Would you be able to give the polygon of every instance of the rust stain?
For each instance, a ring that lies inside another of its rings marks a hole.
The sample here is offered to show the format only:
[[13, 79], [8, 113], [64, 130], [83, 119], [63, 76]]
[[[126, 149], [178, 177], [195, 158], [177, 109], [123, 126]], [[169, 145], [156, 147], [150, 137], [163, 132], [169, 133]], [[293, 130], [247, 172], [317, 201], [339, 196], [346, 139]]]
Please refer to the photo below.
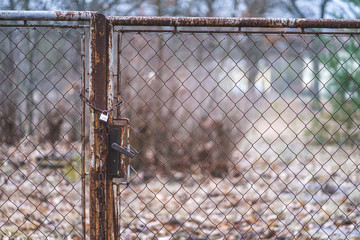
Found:
[[276, 28], [280, 27], [287, 28], [360, 28], [360, 20], [332, 19], [307, 19], [285, 18], [229, 18], [213, 17], [209, 18], [203, 17], [124, 17], [121, 16], [117, 17], [107, 17], [114, 25], [141, 26], [191, 26], [214, 27], [253, 27]]
[[[208, 18], [204, 17], [148, 17], [110, 16], [106, 18], [115, 25], [140, 26], [192, 26], [215, 27], [256, 27], [273, 28], [277, 27], [292, 28], [354, 28], [352, 29], [360, 28], [360, 20], [356, 19], [310, 19], [278, 18], [235, 18], [213, 17]], [[69, 21], [88, 21], [100, 15], [96, 12], [88, 11], [30, 11], [0, 11], [0, 19], [5, 20], [46, 20]], [[96, 31], [99, 35], [100, 38], [106, 35], [106, 31]]]
[[[122, 153], [121, 156], [121, 165], [120, 163], [121, 169], [121, 175], [125, 177], [126, 171], [125, 157]], [[125, 147], [125, 126], [124, 124], [121, 128], [121, 146], [124, 147]]]
[[70, 20], [90, 20], [93, 15], [97, 13], [89, 11], [88, 11], [54, 11], [56, 16], [57, 20], [65, 20], [63, 21]]
[[[96, 111], [97, 112], [92, 112], [92, 118], [94, 146], [92, 151], [90, 152], [95, 160], [95, 164], [90, 166], [91, 170], [90, 173], [90, 220], [91, 224], [90, 229], [90, 240], [101, 239], [109, 239], [109, 235], [108, 226], [111, 225], [107, 211], [108, 205], [109, 193], [109, 189], [111, 189], [106, 172], [107, 144], [103, 142], [106, 137], [106, 128], [105, 124], [100, 123], [99, 118], [100, 113]], [[96, 108], [107, 110], [107, 100], [107, 63], [106, 59], [107, 53], [107, 40], [106, 29], [107, 21], [104, 15], [97, 14], [92, 17], [90, 30], [91, 32], [91, 41], [90, 45], [91, 51], [91, 69], [92, 69], [90, 78], [91, 82], [91, 91], [90, 96]], [[100, 126], [102, 127], [100, 132]]]
[[102, 62], [100, 61], [102, 61], [100, 56], [98, 52], [95, 52], [94, 56], [94, 60], [93, 58], [94, 62], [95, 66], [96, 65], [100, 63]]
[[[112, 84], [112, 59], [112, 27], [109, 23], [111, 22], [105, 19], [106, 27], [101, 33], [103, 32], [107, 47], [105, 50], [106, 55], [104, 60], [106, 67], [106, 79], [104, 79], [107, 88], [106, 90], [107, 96], [106, 100], [109, 108], [113, 105], [112, 90], [111, 88]], [[107, 170], [105, 169], [106, 176], [106, 206], [105, 211], [107, 224], [106, 222], [107, 232], [106, 239], [111, 240], [116, 234], [114, 231], [116, 224], [114, 221], [114, 194], [112, 178], [109, 175]], [[109, 124], [112, 124], [112, 111], [110, 114], [110, 119]], [[105, 168], [107, 167], [107, 164], [103, 164]]]

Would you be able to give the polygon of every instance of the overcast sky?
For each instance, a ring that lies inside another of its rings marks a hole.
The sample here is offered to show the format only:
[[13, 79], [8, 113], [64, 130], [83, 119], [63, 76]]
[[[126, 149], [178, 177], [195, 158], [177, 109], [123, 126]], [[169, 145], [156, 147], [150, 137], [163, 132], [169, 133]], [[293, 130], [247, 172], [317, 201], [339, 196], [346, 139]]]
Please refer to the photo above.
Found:
[[[100, 4], [102, 8], [96, 10], [104, 13], [107, 15], [121, 15], [125, 14], [130, 15], [157, 15], [157, 10], [156, 1], [145, 1], [136, 6], [136, 10], [132, 11], [135, 0], [133, 1], [120, 0], [120, 2], [128, 2], [114, 6], [109, 7], [108, 1], [104, 0], [104, 5]], [[359, 6], [345, 4], [346, 0], [331, 0], [328, 4], [326, 18], [356, 18], [356, 15], [360, 14]], [[244, 4], [240, 5], [239, 9], [233, 9], [233, 0], [214, 0], [214, 8], [217, 16], [221, 17], [240, 16], [246, 10]], [[206, 4], [200, 4], [205, 1], [183, 0], [178, 0], [179, 5], [179, 9], [189, 9], [189, 15], [194, 16], [205, 16], [208, 10]], [[29, 8], [35, 10], [65, 10], [63, 4], [67, 1], [44, 0], [29, 0]], [[309, 18], [319, 18], [320, 3], [324, 0], [298, 0], [297, 3], [300, 8], [307, 14]], [[281, 1], [274, 0], [275, 4], [274, 8], [266, 13], [266, 17], [296, 17], [282, 8]], [[11, 0], [0, 0], [0, 9], [9, 9], [10, 3]], [[173, 12], [169, 9], [173, 6], [166, 3], [171, 1], [162, 0], [165, 4], [168, 12]], [[16, 10], [21, 10], [22, 2], [24, 1], [19, 0], [17, 5]], [[277, 2], [280, 6], [276, 6]], [[91, 9], [83, 9], [87, 11]], [[70, 10], [77, 10], [75, 9], [67, 9]]]

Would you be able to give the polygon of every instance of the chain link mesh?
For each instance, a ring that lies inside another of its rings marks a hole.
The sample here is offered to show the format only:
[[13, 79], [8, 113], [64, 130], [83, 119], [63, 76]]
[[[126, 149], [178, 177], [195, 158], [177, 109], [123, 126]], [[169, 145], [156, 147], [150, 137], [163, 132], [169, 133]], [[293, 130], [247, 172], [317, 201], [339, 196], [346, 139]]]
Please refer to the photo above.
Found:
[[82, 196], [81, 183], [81, 103], [79, 96], [82, 87], [81, 46], [81, 39], [84, 34], [84, 28], [16, 27], [0, 27], [0, 239], [80, 239], [83, 235], [81, 222], [83, 214], [81, 203]]
[[[215, 33], [144, 32], [118, 31], [120, 41], [118, 59], [121, 98], [124, 102], [111, 107], [111, 111], [119, 106], [122, 117], [128, 117], [132, 126], [131, 143], [138, 156], [130, 163], [136, 171], [128, 186], [122, 186], [120, 193], [120, 239], [317, 239], [340, 238], [356, 239], [360, 237], [358, 222], [360, 195], [358, 187], [359, 177], [359, 83], [360, 42], [357, 33]], [[84, 73], [85, 51], [80, 42], [86, 38], [84, 28], [16, 27], [1, 26], [0, 34], [0, 238], [69, 239], [83, 239], [84, 212], [81, 205], [83, 200], [81, 162], [81, 145], [82, 99], [86, 100], [81, 79]]]
[[121, 190], [121, 239], [223, 239], [299, 239], [358, 238], [360, 234], [358, 225], [360, 196], [358, 185], [359, 179], [359, 79], [360, 46], [358, 34], [288, 33], [168, 33], [119, 31], [120, 36], [119, 63], [121, 97], [124, 101], [120, 114], [129, 118], [133, 129], [131, 139], [132, 146], [138, 151], [137, 157], [131, 163], [138, 173], [133, 176], [130, 185]]

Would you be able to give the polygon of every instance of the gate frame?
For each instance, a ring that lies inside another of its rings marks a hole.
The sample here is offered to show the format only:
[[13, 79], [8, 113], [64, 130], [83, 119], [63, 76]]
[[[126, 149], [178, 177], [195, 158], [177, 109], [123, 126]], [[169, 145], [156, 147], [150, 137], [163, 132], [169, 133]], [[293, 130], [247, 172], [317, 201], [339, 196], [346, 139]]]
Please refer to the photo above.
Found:
[[[99, 121], [101, 110], [109, 111], [109, 119], [108, 124], [112, 124], [112, 110], [107, 110], [113, 106], [114, 95], [113, 68], [114, 62], [113, 37], [114, 27], [119, 26], [155, 26], [160, 27], [165, 26], [174, 28], [174, 30], [126, 29], [120, 31], [141, 32], [210, 32], [243, 33], [242, 29], [247, 27], [281, 29], [300, 29], [300, 31], [275, 31], [279, 34], [283, 32], [296, 34], [313, 33], [317, 32], [303, 30], [311, 28], [346, 29], [360, 29], [360, 20], [332, 19], [306, 19], [284, 18], [222, 18], [214, 17], [210, 18], [194, 17], [136, 17], [106, 16], [97, 12], [83, 11], [0, 11], [0, 20], [31, 21], [87, 21], [90, 27], [89, 38], [89, 81], [90, 97], [89, 101], [90, 127], [90, 149], [89, 153], [90, 163], [89, 169], [90, 181], [90, 205], [89, 209], [90, 221], [90, 239], [107, 239], [120, 238], [115, 230], [119, 230], [114, 222], [114, 195], [112, 181], [106, 170], [106, 159], [108, 154], [107, 137], [108, 128], [106, 123]], [[82, 155], [82, 201], [83, 213], [82, 222], [84, 239], [86, 234], [85, 177], [85, 156]], [[212, 29], [206, 31], [200, 30], [178, 30], [177, 27], [229, 27], [238, 28], [238, 31], [223, 31]], [[260, 29], [260, 33], [272, 33]], [[84, 68], [81, 76], [85, 76]], [[83, 144], [86, 139], [82, 136]], [[85, 101], [82, 108], [85, 109]]]
[[[90, 225], [90, 239], [112, 239], [113, 227], [113, 215], [112, 211], [113, 205], [112, 182], [107, 173], [106, 168], [106, 156], [108, 155], [106, 142], [102, 141], [106, 136], [106, 128], [104, 133], [100, 128], [101, 124], [99, 119], [101, 112], [99, 109], [106, 110], [112, 105], [112, 90], [113, 86], [111, 74], [112, 58], [112, 40], [109, 27], [109, 20], [103, 15], [97, 12], [89, 11], [0, 11], [0, 21], [24, 21], [24, 26], [70, 27], [76, 27], [76, 25], [59, 25], [52, 23], [47, 25], [39, 24], [28, 24], [27, 21], [83, 21], [87, 22], [90, 28], [89, 35], [89, 92], [90, 99], [82, 102], [82, 134], [81, 138], [82, 142], [82, 172], [81, 176], [82, 186], [82, 218], [83, 238], [86, 239], [86, 212], [85, 177], [87, 174], [85, 171], [85, 103], [89, 104], [90, 126], [89, 136], [90, 140], [90, 148], [89, 152], [90, 164], [89, 168], [90, 184], [90, 205], [89, 209]], [[82, 81], [85, 83], [85, 56], [82, 56]], [[105, 186], [99, 185], [99, 180], [101, 176], [100, 172], [104, 173]], [[81, 92], [84, 97], [85, 92], [85, 85], [84, 85]], [[110, 111], [109, 123], [113, 122]], [[105, 217], [102, 217], [104, 208], [105, 205]], [[102, 145], [102, 152], [98, 151]]]
[[112, 180], [108, 174], [106, 161], [108, 154], [107, 137], [108, 139], [108, 127], [112, 122], [112, 111], [108, 111], [109, 119], [107, 123], [100, 121], [101, 110], [106, 111], [113, 105], [113, 92], [112, 69], [113, 60], [112, 45], [112, 29], [109, 21], [103, 14], [95, 13], [92, 17], [90, 23], [90, 54], [90, 77], [89, 81], [90, 97], [90, 102], [94, 105], [89, 108], [90, 114], [90, 157], [90, 169], [89, 167], [90, 183], [90, 239], [113, 239], [112, 235], [115, 234], [113, 220], [113, 207], [114, 198]]

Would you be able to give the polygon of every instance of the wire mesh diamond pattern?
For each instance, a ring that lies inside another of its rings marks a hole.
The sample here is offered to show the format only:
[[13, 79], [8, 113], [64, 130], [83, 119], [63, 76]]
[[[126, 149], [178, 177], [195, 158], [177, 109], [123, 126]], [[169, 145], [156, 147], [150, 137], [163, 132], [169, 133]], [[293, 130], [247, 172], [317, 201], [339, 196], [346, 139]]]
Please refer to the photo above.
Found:
[[119, 64], [120, 68], [121, 96], [125, 101], [120, 114], [129, 118], [133, 129], [131, 141], [138, 154], [132, 165], [137, 171], [129, 186], [121, 190], [121, 239], [128, 239], [228, 239], [296, 239], [357, 238], [360, 234], [358, 223], [360, 192], [358, 188], [359, 174], [358, 124], [359, 120], [359, 76], [360, 47], [358, 35], [344, 33], [338, 34], [312, 33], [303, 34], [249, 33], [170, 33], [118, 31], [120, 35]]
[[79, 239], [82, 235], [81, 220], [82, 216], [81, 203], [82, 194], [81, 189], [81, 163], [80, 159], [81, 149], [81, 103], [79, 97], [81, 85], [81, 36], [85, 34], [83, 29], [79, 29], [32, 27], [0, 27], [0, 166], [0, 239], [11, 239]]

